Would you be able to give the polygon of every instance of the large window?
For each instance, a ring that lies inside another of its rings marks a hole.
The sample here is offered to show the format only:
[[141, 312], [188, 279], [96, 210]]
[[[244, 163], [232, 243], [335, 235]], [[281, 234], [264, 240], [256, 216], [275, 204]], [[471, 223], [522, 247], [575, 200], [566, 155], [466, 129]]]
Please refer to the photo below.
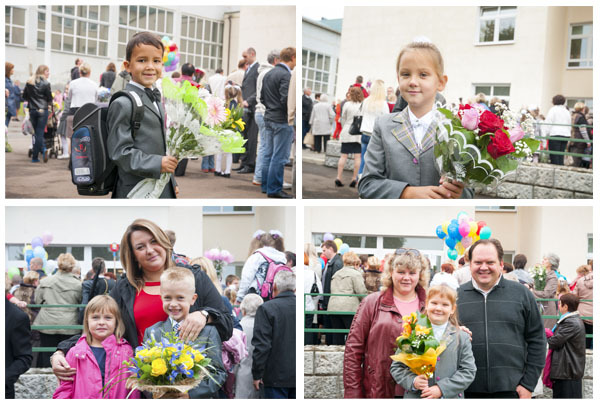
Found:
[[129, 40], [135, 33], [143, 31], [148, 31], [156, 33], [161, 37], [167, 35], [172, 39], [174, 30], [173, 25], [173, 21], [174, 17], [173, 12], [154, 7], [129, 5], [131, 6], [121, 5], [119, 9], [118, 55], [119, 59], [125, 59], [126, 45]]
[[329, 56], [317, 53], [309, 50], [303, 49], [302, 54], [303, 80], [303, 87], [309, 87], [315, 92], [329, 94], [329, 86], [332, 58]]
[[567, 98], [566, 103], [567, 107], [572, 110], [577, 102], [581, 102], [585, 104], [589, 109], [593, 111], [593, 98]]
[[480, 7], [479, 22], [479, 35], [478, 42], [482, 44], [507, 42], [514, 41], [516, 14], [517, 6], [504, 6], [500, 7], [494, 6], [492, 7]]
[[181, 42], [179, 47], [181, 54], [181, 63], [192, 63], [195, 67], [212, 71], [221, 66], [223, 42], [223, 34], [224, 24], [220, 21], [213, 21], [197, 17], [186, 15], [182, 15], [181, 20]]
[[487, 100], [489, 104], [492, 97], [496, 97], [505, 102], [509, 105], [510, 95], [510, 84], [473, 84], [474, 94], [484, 93], [488, 98]]
[[567, 66], [570, 68], [591, 68], [593, 65], [593, 23], [587, 23], [585, 24], [573, 24], [570, 26], [569, 39], [569, 49]]
[[[80, 55], [103, 56], [107, 56], [108, 46], [108, 32], [109, 6], [72, 6], [52, 6], [51, 24], [51, 49], [56, 51], [71, 52]], [[40, 18], [38, 13], [38, 47], [40, 44]], [[44, 16], [43, 27], [46, 23]]]
[[13, 45], [25, 45], [25, 21], [26, 11], [24, 8], [7, 6], [5, 8], [5, 43]]

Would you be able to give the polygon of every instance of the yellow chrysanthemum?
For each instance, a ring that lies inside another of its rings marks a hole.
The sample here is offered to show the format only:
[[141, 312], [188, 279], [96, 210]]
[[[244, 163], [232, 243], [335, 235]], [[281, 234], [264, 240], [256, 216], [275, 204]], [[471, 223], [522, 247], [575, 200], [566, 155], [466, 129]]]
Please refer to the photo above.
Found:
[[202, 361], [205, 357], [199, 352], [198, 351], [194, 351], [193, 353], [193, 357], [195, 362], [199, 362]]
[[162, 352], [160, 348], [156, 346], [154, 347], [152, 347], [149, 351], [149, 355], [153, 361], [161, 357], [162, 356]]
[[152, 361], [152, 368], [151, 375], [155, 377], [160, 376], [166, 373], [167, 371], [167, 367], [165, 361], [161, 358], [159, 358]]
[[416, 325], [415, 331], [418, 336], [425, 336], [429, 334], [431, 330], [431, 329], [421, 325]]

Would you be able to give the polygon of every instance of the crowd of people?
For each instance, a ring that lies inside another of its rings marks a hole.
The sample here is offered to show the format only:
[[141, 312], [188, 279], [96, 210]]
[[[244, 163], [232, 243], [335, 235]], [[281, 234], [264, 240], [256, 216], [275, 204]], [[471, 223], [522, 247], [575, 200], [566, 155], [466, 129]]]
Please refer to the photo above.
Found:
[[[302, 99], [303, 110], [302, 119], [303, 148], [309, 148], [318, 153], [325, 151], [330, 138], [340, 140], [341, 148], [337, 176], [334, 181], [336, 187], [344, 187], [342, 176], [349, 154], [354, 156], [354, 168], [349, 186], [354, 188], [360, 180], [359, 195], [364, 198], [472, 198], [472, 190], [464, 189], [462, 183], [440, 181], [439, 174], [434, 166], [433, 151], [436, 118], [432, 112], [438, 105], [458, 109], [457, 103], [447, 102], [442, 94], [448, 79], [444, 72], [443, 56], [432, 42], [413, 42], [404, 47], [398, 56], [396, 66], [399, 87], [395, 91], [381, 80], [368, 81], [364, 88], [362, 76], [357, 76], [355, 83], [349, 86], [344, 100], [330, 101], [325, 94], [316, 93], [313, 100], [311, 88], [304, 88]], [[520, 108], [522, 122], [529, 115], [534, 118], [536, 136], [551, 138], [544, 139], [540, 149], [555, 153], [536, 153], [535, 159], [554, 164], [590, 168], [592, 163], [593, 116], [584, 102], [577, 102], [570, 112], [565, 96], [557, 95], [552, 100], [554, 106], [549, 110], [547, 119], [540, 114], [539, 107], [533, 105]], [[476, 105], [495, 114], [499, 102], [507, 105], [507, 101], [495, 96], [489, 98], [482, 92], [468, 99], [459, 98], [458, 103]], [[563, 152], [584, 154], [588, 156], [563, 156]], [[428, 72], [419, 76], [420, 71]], [[373, 139], [372, 147], [367, 147]]]
[[[569, 282], [559, 269], [560, 257], [554, 253], [547, 253], [541, 259], [542, 283], [537, 283], [527, 268], [527, 256], [516, 254], [512, 264], [503, 261], [504, 253], [501, 243], [493, 238], [474, 243], [457, 262], [449, 261], [435, 272], [428, 258], [418, 250], [399, 248], [381, 259], [347, 250], [341, 255], [334, 240], [323, 241], [319, 255], [312, 243], [305, 244], [304, 294], [306, 311], [322, 310], [333, 314], [319, 315], [305, 314], [305, 323], [305, 345], [344, 345], [344, 395], [348, 398], [524, 398], [542, 395], [542, 385], [552, 388], [554, 398], [581, 398], [586, 349], [592, 349], [592, 339], [585, 336], [593, 333], [593, 262], [577, 267], [577, 276]], [[447, 349], [439, 356], [434, 377], [429, 379], [416, 375], [405, 365], [390, 358], [397, 348], [396, 339], [403, 334], [408, 315], [414, 312], [427, 315], [438, 340], [445, 342]]]
[[[15, 398], [15, 385], [20, 375], [32, 367], [51, 367], [60, 381], [53, 398], [120, 398], [153, 397], [149, 392], [132, 390], [123, 377], [122, 362], [132, 357], [133, 351], [154, 335], [157, 340], [165, 333], [176, 331], [180, 341], [206, 345], [214, 374], [188, 392], [174, 396], [178, 398], [295, 398], [295, 253], [285, 250], [283, 235], [278, 231], [257, 231], [251, 239], [249, 255], [239, 277], [233, 274], [221, 279], [212, 261], [205, 257], [190, 258], [174, 251], [175, 234], [146, 219], [138, 219], [128, 226], [121, 240], [120, 260], [124, 272], [115, 278], [113, 270], [107, 271], [103, 258], [95, 258], [83, 281], [75, 272], [79, 265], [71, 253], [63, 253], [57, 259], [57, 269], [48, 271], [41, 258], [33, 258], [20, 274], [9, 280], [6, 272], [5, 336], [6, 340], [6, 398]], [[56, 348], [54, 352], [32, 353], [32, 347]], [[102, 389], [109, 381], [116, 385], [107, 392]], [[83, 334], [79, 333], [76, 325], [83, 325]]]
[[[237, 70], [226, 76], [222, 68], [217, 68], [212, 76], [206, 77], [205, 72], [189, 63], [182, 63], [179, 71], [173, 72], [171, 78], [178, 82], [187, 81], [199, 89], [199, 97], [208, 94], [221, 98], [227, 108], [243, 107], [245, 153], [232, 155], [227, 153], [202, 157], [202, 171], [227, 178], [234, 172], [253, 174], [252, 184], [261, 186], [261, 191], [271, 198], [294, 198], [283, 189], [292, 189], [292, 184], [284, 182], [284, 168], [293, 166], [292, 144], [295, 138], [295, 48], [291, 47], [270, 51], [265, 62], [258, 62], [255, 48], [251, 47], [243, 51]], [[32, 163], [46, 162], [53, 152], [60, 159], [68, 159], [73, 128], [73, 117], [81, 106], [88, 103], [108, 103], [111, 95], [124, 89], [138, 88], [161, 89], [162, 59], [153, 68], [152, 80], [146, 80], [142, 72], [146, 68], [134, 59], [144, 47], [151, 46], [147, 51], [163, 54], [164, 46], [156, 34], [140, 33], [128, 42], [126, 58], [118, 74], [112, 61], [99, 77], [99, 82], [92, 80], [91, 65], [78, 57], [70, 73], [70, 79], [62, 92], [48, 81], [50, 74], [48, 66], [40, 65], [22, 89], [11, 80], [15, 65], [6, 61], [6, 128], [23, 103], [26, 111], [25, 125], [32, 128]], [[110, 156], [121, 170], [120, 174], [143, 178], [153, 171], [173, 173], [177, 176], [185, 176], [187, 158], [178, 163], [168, 159], [136, 162], [140, 159], [127, 159], [116, 153]], [[146, 154], [155, 154], [167, 158], [164, 147], [151, 148], [159, 134], [161, 125], [155, 125], [145, 115], [136, 137], [145, 141], [136, 141], [134, 149], [140, 149]], [[174, 180], [174, 194], [162, 197], [175, 197], [178, 191]], [[54, 138], [57, 146], [55, 151], [49, 144]], [[160, 99], [158, 95], [157, 107], [161, 116]], [[239, 162], [239, 167], [233, 169], [231, 164]], [[140, 91], [142, 99], [150, 96]]]

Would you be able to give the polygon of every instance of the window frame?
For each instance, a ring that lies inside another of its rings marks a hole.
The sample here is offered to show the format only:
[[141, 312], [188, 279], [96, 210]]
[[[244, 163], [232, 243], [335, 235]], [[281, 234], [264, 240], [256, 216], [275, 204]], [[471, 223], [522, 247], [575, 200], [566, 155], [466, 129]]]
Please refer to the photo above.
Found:
[[[175, 30], [175, 12], [166, 8], [153, 5], [136, 5], [138, 4], [128, 5], [121, 4], [116, 7], [118, 7], [117, 30], [117, 59], [124, 60], [126, 56], [126, 46], [130, 38], [137, 32], [148, 31], [156, 34], [161, 37], [166, 36], [173, 38]], [[149, 28], [150, 14], [151, 9], [156, 10], [155, 24], [155, 28]], [[146, 11], [145, 16], [145, 26], [140, 28], [140, 7], [144, 7]], [[121, 23], [121, 8], [126, 7], [127, 12], [125, 20], [125, 24]], [[135, 25], [130, 25], [132, 12], [135, 7]], [[164, 31], [159, 30], [160, 27], [159, 16], [162, 11], [163, 19], [162, 23]], [[125, 36], [124, 42], [120, 40], [122, 30], [124, 30]], [[171, 18], [170, 27], [169, 26], [169, 17]]]
[[[573, 23], [569, 24], [568, 42], [566, 60], [566, 69], [570, 70], [593, 69], [593, 22], [584, 22], [582, 23]], [[588, 43], [587, 50], [590, 56], [586, 59], [571, 59], [571, 53], [572, 41], [575, 39], [583, 39], [588, 38], [589, 39]], [[572, 35], [573, 27], [578, 26], [584, 26], [587, 25], [591, 25], [591, 33], [587, 35]], [[569, 66], [569, 63], [574, 62], [574, 61], [585, 62], [589, 63], [589, 65], [583, 66]]]
[[[5, 22], [5, 46], [7, 45], [21, 47], [26, 47], [27, 42], [28, 38], [27, 22], [28, 16], [28, 8], [24, 7], [17, 6], [13, 6], [5, 5], [5, 17], [6, 15], [6, 11], [10, 9], [10, 22], [8, 23]], [[23, 10], [24, 14], [24, 18], [23, 25], [18, 25], [13, 23], [14, 12], [12, 10], [17, 9]], [[17, 43], [13, 42], [13, 28], [19, 28], [23, 30], [23, 43]], [[6, 41], [6, 32], [7, 28], [9, 33], [9, 42]]]
[[[202, 214], [205, 215], [255, 215], [256, 211], [255, 206], [202, 206]], [[252, 209], [248, 211], [225, 211], [224, 209], [232, 208], [233, 207], [249, 207]], [[206, 211], [206, 208], [218, 208], [218, 211]]]
[[[109, 7], [105, 5], [92, 6], [88, 5], [75, 5], [69, 6], [75, 8], [73, 14], [65, 13], [65, 5], [50, 5], [50, 22], [46, 18], [45, 25], [45, 30], [50, 30], [50, 50], [53, 52], [58, 52], [103, 58], [108, 58], [108, 49], [110, 22], [102, 20], [102, 7]], [[69, 19], [73, 21], [73, 34], [65, 33], [65, 19]], [[65, 37], [72, 37], [72, 50], [65, 49], [64, 42]], [[60, 19], [60, 31], [54, 31], [53, 26], [53, 19], [56, 17]], [[98, 7], [97, 19], [90, 18], [90, 7]], [[60, 39], [60, 49], [53, 48], [53, 38], [58, 35]], [[96, 25], [95, 36], [90, 36], [90, 25]], [[83, 40], [84, 52], [78, 51], [78, 43]], [[85, 24], [85, 34], [79, 34], [80, 24]], [[91, 43], [95, 42], [95, 53], [89, 51]], [[105, 39], [101, 37], [102, 27], [105, 27], [106, 35]], [[80, 8], [85, 7], [85, 16], [80, 16]], [[47, 11], [38, 7], [37, 12], [40, 13]], [[41, 49], [37, 44], [37, 36], [36, 39], [36, 48]], [[48, 46], [44, 39], [44, 47]], [[100, 51], [103, 44], [103, 52]], [[36, 32], [40, 31], [38, 26]], [[59, 6], [60, 10], [56, 10]]]
[[[213, 72], [222, 65], [223, 53], [224, 21], [206, 18], [200, 16], [189, 14], [181, 14], [180, 29], [180, 56], [182, 61], [193, 63], [194, 66], [205, 71]], [[190, 20], [193, 19], [196, 33], [193, 37], [190, 34]], [[184, 24], [184, 19], [187, 20], [185, 26], [188, 29], [186, 35], [183, 34]], [[207, 22], [210, 26], [208, 30], [209, 40], [204, 36], [207, 32]], [[196, 51], [200, 45], [203, 52], [199, 53]], [[216, 46], [216, 55], [212, 55], [214, 46]], [[217, 31], [214, 33], [214, 24], [216, 24]], [[199, 22], [202, 22], [202, 29], [199, 28]], [[182, 49], [185, 41], [186, 49]], [[192, 52], [188, 51], [191, 45]], [[216, 34], [217, 38], [212, 37]], [[197, 36], [200, 32], [200, 37]]]
[[[337, 81], [337, 61], [333, 56], [315, 51], [303, 47], [302, 52], [302, 88], [310, 87], [314, 93], [332, 94], [330, 91], [332, 75]], [[329, 70], [324, 70], [326, 58], [329, 58]], [[311, 60], [311, 56], [314, 56], [314, 67], [309, 66], [309, 61]], [[331, 67], [335, 62], [336, 68], [335, 72]], [[320, 79], [317, 81], [317, 73], [320, 73]], [[320, 59], [322, 61], [320, 69], [318, 65]], [[314, 86], [317, 84], [319, 85], [319, 90]], [[324, 80], [325, 75], [327, 75], [327, 80]], [[335, 90], [335, 81], [333, 84]], [[312, 74], [311, 78], [308, 77]]]
[[[475, 88], [480, 87], [489, 86], [490, 88], [491, 94], [486, 94], [487, 97], [491, 99], [494, 96], [506, 101], [507, 105], [510, 105], [510, 97], [511, 99], [510, 93], [511, 87], [512, 87], [510, 83], [493, 83], [486, 82], [482, 83], [472, 83], [472, 94], [476, 94], [480, 93]], [[494, 94], [494, 89], [497, 87], [508, 87], [509, 92], [509, 96], [499, 96]]]
[[[491, 17], [482, 18], [481, 12], [483, 7], [490, 8], [490, 6], [480, 6], [477, 18], [476, 30], [476, 36], [475, 45], [481, 46], [496, 45], [503, 45], [516, 43], [515, 42], [517, 26], [516, 21], [518, 13], [518, 7], [515, 7], [513, 12], [508, 15], [502, 16], [500, 12], [502, 7], [513, 7], [511, 6], [497, 6], [496, 14], [493, 18]], [[509, 18], [513, 18], [513, 38], [510, 40], [499, 40], [500, 32], [500, 21]], [[494, 35], [492, 41], [481, 41], [480, 35], [481, 33], [481, 21], [494, 20]]]

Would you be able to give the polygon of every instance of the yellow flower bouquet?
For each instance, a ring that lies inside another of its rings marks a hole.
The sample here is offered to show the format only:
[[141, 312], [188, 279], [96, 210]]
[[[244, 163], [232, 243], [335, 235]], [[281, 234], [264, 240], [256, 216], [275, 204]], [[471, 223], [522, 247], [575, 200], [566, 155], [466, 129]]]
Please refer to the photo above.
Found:
[[134, 356], [128, 361], [123, 362], [125, 367], [135, 375], [131, 377], [133, 387], [140, 391], [146, 391], [152, 393], [154, 398], [159, 398], [170, 392], [184, 393], [195, 387], [205, 378], [214, 379], [211, 374], [214, 369], [210, 364], [210, 359], [204, 356], [208, 348], [188, 345], [179, 340], [175, 333], [171, 332], [164, 335], [160, 341], [156, 341], [154, 337], [144, 342], [142, 346], [136, 348]]
[[424, 375], [428, 378], [432, 378], [434, 373], [438, 357], [441, 353], [445, 350], [446, 346], [444, 342], [440, 342], [435, 338], [431, 324], [426, 315], [413, 313], [403, 317], [403, 334], [396, 339], [396, 344], [398, 349], [395, 355], [391, 356], [392, 360], [401, 362], [410, 368], [412, 372], [418, 375]]

